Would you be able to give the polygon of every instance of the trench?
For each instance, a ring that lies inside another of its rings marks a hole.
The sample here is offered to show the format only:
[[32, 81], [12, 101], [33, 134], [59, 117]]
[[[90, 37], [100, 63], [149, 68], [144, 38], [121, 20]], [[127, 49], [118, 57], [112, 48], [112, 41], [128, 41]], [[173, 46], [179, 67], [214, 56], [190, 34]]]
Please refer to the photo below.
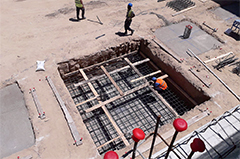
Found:
[[[84, 123], [92, 138], [100, 154], [102, 154], [110, 150], [116, 150], [124, 148], [126, 144], [133, 142], [131, 138], [132, 130], [137, 127], [141, 128], [146, 134], [154, 131], [157, 116], [161, 115], [160, 127], [173, 121], [177, 116], [181, 116], [196, 106], [210, 99], [210, 98], [193, 86], [183, 75], [170, 65], [161, 60], [155, 52], [152, 52], [150, 45], [146, 40], [140, 39], [129, 43], [125, 43], [99, 53], [79, 59], [74, 59], [65, 62], [59, 63], [59, 72], [82, 118]], [[168, 84], [168, 88], [164, 91], [153, 91], [151, 84], [145, 84], [150, 82], [153, 76], [158, 77], [168, 74], [168, 77], [164, 79]], [[132, 81], [142, 76], [148, 76], [148, 77], [136, 81]], [[109, 78], [102, 68], [104, 67], [111, 77]], [[148, 75], [159, 70], [162, 70], [154, 75], [149, 76]], [[130, 61], [129, 65], [126, 59]], [[114, 81], [113, 83], [110, 78]], [[86, 75], [84, 76], [82, 72]]]

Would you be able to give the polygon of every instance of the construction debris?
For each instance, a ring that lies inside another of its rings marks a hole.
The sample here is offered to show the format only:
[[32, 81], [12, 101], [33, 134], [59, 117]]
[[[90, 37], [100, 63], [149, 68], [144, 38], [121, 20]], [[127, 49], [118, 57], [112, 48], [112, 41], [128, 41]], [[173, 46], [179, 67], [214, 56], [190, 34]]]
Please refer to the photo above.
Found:
[[227, 56], [224, 60], [221, 61], [220, 59], [217, 65], [213, 66], [214, 68], [220, 71], [221, 71], [221, 69], [225, 67], [227, 65], [229, 65], [233, 63], [239, 59], [234, 57], [236, 56], [234, 55], [230, 57]]

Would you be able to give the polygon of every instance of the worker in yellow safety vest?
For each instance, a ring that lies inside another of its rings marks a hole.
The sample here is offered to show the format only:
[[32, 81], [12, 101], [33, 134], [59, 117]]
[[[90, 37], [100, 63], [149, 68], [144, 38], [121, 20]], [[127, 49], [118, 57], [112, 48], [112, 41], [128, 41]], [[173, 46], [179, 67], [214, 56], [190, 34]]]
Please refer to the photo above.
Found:
[[75, 0], [75, 1], [76, 8], [77, 20], [81, 20], [79, 17], [80, 10], [82, 10], [82, 19], [85, 19], [84, 14], [85, 14], [85, 10], [82, 0]]
[[127, 34], [127, 30], [130, 30], [131, 32], [130, 36], [131, 35], [133, 35], [134, 30], [130, 28], [130, 27], [132, 20], [132, 19], [135, 15], [131, 8], [132, 7], [132, 3], [129, 3], [127, 7], [128, 8], [126, 16], [125, 25], [124, 23], [125, 33], [124, 32], [125, 36]]
[[159, 91], [162, 90], [166, 90], [168, 88], [167, 84], [163, 79], [154, 77], [152, 79], [154, 82], [154, 88]]

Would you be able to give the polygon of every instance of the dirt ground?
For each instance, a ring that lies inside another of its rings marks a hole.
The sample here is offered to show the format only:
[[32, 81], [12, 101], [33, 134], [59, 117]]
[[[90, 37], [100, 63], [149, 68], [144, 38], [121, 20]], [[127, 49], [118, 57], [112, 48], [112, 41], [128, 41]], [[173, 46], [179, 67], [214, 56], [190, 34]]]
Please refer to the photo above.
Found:
[[[136, 15], [131, 26], [135, 31], [133, 36], [119, 36], [114, 33], [125, 31], [123, 27], [128, 1], [122, 0], [105, 0], [97, 1], [83, 0], [86, 10], [86, 19], [78, 22], [69, 21], [70, 18], [76, 18], [74, 1], [62, 0], [55, 1], [49, 0], [34, 1], [26, 0], [1, 0], [0, 22], [1, 42], [0, 63], [1, 72], [0, 79], [0, 88], [17, 81], [24, 94], [25, 100], [36, 138], [36, 142], [34, 146], [6, 157], [6, 159], [21, 157], [32, 155], [34, 159], [43, 158], [47, 159], [56, 158], [70, 158], [93, 159], [102, 158], [98, 153], [94, 144], [87, 130], [84, 125], [78, 112], [74, 105], [73, 101], [69, 98], [69, 94], [57, 70], [57, 63], [68, 60], [72, 58], [94, 53], [112, 46], [116, 46], [125, 41], [130, 41], [135, 38], [142, 38], [151, 40], [154, 36], [153, 31], [160, 27], [164, 26], [165, 22], [149, 12], [153, 12], [164, 16], [170, 23], [175, 23], [184, 19], [190, 19], [201, 26], [204, 20], [211, 26], [218, 26], [218, 31], [213, 35], [221, 41], [225, 42], [221, 48], [217, 48], [201, 55], [200, 58], [204, 60], [232, 51], [240, 59], [240, 42], [224, 34], [224, 32], [230, 25], [217, 17], [208, 10], [219, 6], [219, 4], [209, 0], [204, 3], [198, 0], [193, 0], [196, 4], [195, 8], [189, 11], [173, 17], [175, 11], [167, 7], [166, 4], [169, 0], [161, 2], [154, 0], [133, 0], [133, 10]], [[211, 115], [199, 122], [193, 125], [185, 134], [189, 133], [219, 115], [240, 103], [217, 79], [204, 69], [196, 59], [189, 57], [181, 65], [182, 69], [186, 69], [193, 65], [209, 75], [212, 83], [211, 89], [202, 86], [201, 82], [189, 74], [184, 74], [184, 76], [190, 79], [195, 85], [203, 90], [213, 98], [207, 102], [197, 107], [203, 110], [208, 108], [212, 111]], [[74, 142], [65, 119], [57, 101], [44, 77], [50, 76], [58, 90], [60, 95], [68, 108], [77, 126], [79, 132], [83, 139], [83, 145], [77, 147], [73, 144]], [[240, 77], [230, 71], [234, 67], [226, 67], [220, 72], [213, 69], [211, 65], [207, 65], [240, 97]], [[35, 87], [39, 98], [47, 117], [45, 120], [40, 120], [33, 101], [29, 89]], [[41, 61], [45, 60], [45, 67], [46, 71], [35, 72], [37, 60]], [[199, 113], [195, 108], [191, 113], [184, 114], [184, 118], [188, 119]], [[104, 25], [98, 23], [97, 15]], [[105, 36], [95, 39], [95, 38], [105, 33]], [[209, 33], [210, 29], [203, 27]], [[118, 152], [121, 156], [124, 150]]]

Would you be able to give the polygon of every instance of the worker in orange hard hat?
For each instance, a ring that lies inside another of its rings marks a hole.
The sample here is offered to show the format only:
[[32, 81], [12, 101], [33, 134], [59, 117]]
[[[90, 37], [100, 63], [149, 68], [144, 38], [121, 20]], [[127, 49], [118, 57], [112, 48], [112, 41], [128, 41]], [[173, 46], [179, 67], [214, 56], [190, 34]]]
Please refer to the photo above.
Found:
[[159, 91], [162, 90], [166, 90], [168, 88], [167, 84], [163, 79], [154, 77], [152, 79], [154, 82], [154, 88]]

